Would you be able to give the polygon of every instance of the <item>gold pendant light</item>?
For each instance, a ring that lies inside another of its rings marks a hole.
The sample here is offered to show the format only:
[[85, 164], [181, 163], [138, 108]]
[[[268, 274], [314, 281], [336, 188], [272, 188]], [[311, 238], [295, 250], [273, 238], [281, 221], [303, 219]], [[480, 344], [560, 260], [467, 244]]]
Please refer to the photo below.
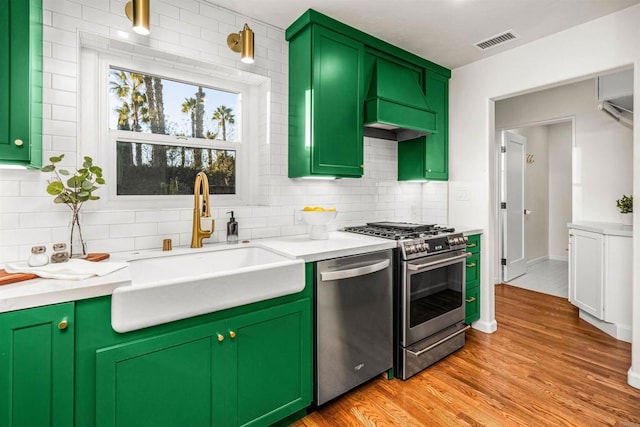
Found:
[[254, 63], [254, 33], [245, 22], [243, 29], [237, 33], [228, 34], [227, 41], [228, 46], [232, 51], [241, 53], [241, 61], [249, 64]]
[[150, 0], [130, 0], [125, 6], [125, 11], [126, 15], [133, 24], [133, 31], [142, 35], [148, 35], [150, 32]]

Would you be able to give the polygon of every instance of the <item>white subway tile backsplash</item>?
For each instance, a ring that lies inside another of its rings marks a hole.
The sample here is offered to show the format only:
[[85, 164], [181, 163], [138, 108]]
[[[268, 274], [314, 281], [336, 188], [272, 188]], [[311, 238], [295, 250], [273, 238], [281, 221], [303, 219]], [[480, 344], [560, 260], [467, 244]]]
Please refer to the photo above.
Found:
[[153, 236], [158, 234], [158, 227], [156, 223], [136, 223], [134, 224], [118, 224], [110, 225], [110, 237], [115, 238], [130, 237], [149, 236]]

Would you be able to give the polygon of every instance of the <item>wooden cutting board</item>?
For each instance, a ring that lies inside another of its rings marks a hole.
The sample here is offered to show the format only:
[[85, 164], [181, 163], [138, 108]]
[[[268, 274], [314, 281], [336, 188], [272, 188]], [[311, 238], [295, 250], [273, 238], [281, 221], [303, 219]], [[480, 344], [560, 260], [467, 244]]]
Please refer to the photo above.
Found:
[[[19, 273], [7, 273], [4, 269], [0, 269], [0, 286], [4, 285], [37, 278], [37, 276], [33, 274]], [[87, 255], [86, 260], [96, 262], [109, 258], [110, 255], [107, 253], [91, 253]]]

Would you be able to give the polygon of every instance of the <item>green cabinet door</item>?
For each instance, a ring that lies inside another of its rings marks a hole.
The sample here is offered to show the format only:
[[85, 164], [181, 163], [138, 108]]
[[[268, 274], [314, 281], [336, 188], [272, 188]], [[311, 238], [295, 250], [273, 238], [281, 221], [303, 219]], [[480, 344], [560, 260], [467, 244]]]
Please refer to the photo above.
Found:
[[185, 426], [259, 426], [270, 425], [307, 407], [312, 401], [311, 308], [310, 299], [306, 298], [248, 313], [159, 334], [150, 334], [151, 329], [143, 331], [147, 336], [99, 349], [95, 352], [96, 368], [96, 425], [100, 427]]
[[466, 251], [472, 255], [466, 260], [465, 283], [466, 281], [465, 296], [466, 303], [465, 306], [465, 323], [470, 324], [474, 321], [478, 320], [480, 316], [480, 262], [481, 258], [480, 247], [480, 234], [468, 236]]
[[0, 163], [40, 167], [42, 162], [42, 0], [6, 0], [0, 9]]
[[426, 92], [427, 100], [431, 107], [438, 113], [436, 117], [436, 127], [438, 132], [431, 134], [426, 137], [425, 153], [425, 178], [429, 180], [439, 180], [444, 181], [448, 180], [448, 78], [436, 73], [430, 72], [426, 72]]
[[73, 384], [74, 370], [74, 303], [61, 304], [0, 314], [0, 426], [12, 427], [34, 426], [43, 427], [48, 426], [57, 427], [73, 426], [74, 390]]
[[289, 42], [289, 177], [322, 176], [351, 177], [361, 177], [363, 165], [364, 60], [364, 46], [360, 43], [317, 25], [310, 25]]
[[228, 408], [229, 426], [266, 426], [282, 419], [295, 412], [307, 407], [312, 399], [312, 385], [311, 324], [310, 303], [308, 299], [299, 301], [233, 318], [228, 321], [229, 333], [233, 331], [235, 336], [232, 340], [226, 370], [230, 377], [229, 386], [230, 404]]
[[191, 328], [148, 338], [141, 339], [105, 348], [96, 352], [96, 426], [138, 427], [204, 426], [224, 425], [225, 385], [223, 322], [212, 322]]
[[435, 180], [444, 181], [448, 180], [448, 78], [439, 74], [427, 71], [425, 75], [426, 91], [426, 97], [431, 109], [436, 112], [436, 132], [411, 140], [398, 142], [398, 180]]

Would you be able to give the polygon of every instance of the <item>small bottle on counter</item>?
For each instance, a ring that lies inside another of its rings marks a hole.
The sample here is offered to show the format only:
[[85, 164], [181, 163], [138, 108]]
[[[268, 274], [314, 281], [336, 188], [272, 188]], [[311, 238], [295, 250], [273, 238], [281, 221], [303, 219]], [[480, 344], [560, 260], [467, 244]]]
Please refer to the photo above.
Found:
[[49, 258], [46, 252], [46, 246], [35, 246], [31, 248], [31, 253], [32, 253], [28, 259], [27, 264], [31, 267], [38, 267], [46, 265], [49, 263]]
[[235, 212], [231, 211], [230, 212], [226, 212], [231, 214], [231, 218], [230, 219], [227, 223], [227, 243], [231, 244], [236, 243], [238, 243], [238, 223], [234, 217], [234, 213]]
[[57, 243], [53, 245], [53, 250], [54, 252], [51, 257], [51, 263], [58, 263], [67, 262], [69, 259], [69, 254], [66, 250], [66, 243]]

